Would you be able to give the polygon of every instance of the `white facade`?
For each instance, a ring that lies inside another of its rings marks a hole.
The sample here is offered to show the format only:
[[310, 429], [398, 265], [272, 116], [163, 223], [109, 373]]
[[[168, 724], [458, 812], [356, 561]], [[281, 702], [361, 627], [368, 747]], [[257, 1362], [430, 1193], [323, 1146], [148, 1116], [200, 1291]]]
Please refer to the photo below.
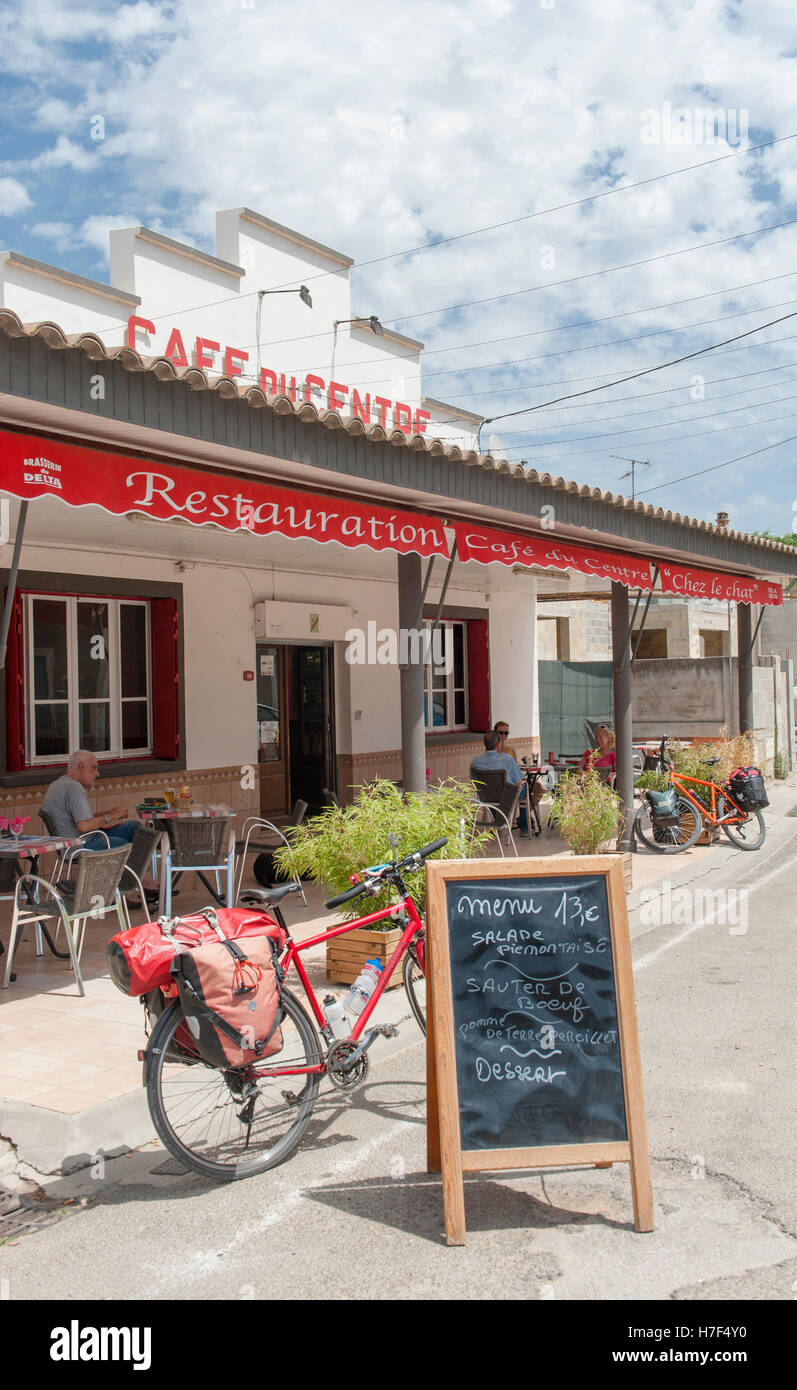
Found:
[[[15, 311], [25, 324], [53, 320], [68, 333], [95, 332], [109, 348], [127, 343], [145, 356], [169, 356], [179, 366], [198, 366], [209, 373], [238, 377], [247, 384], [263, 385], [268, 395], [286, 394], [347, 415], [359, 412], [387, 428], [430, 435], [471, 448], [482, 418], [458, 407], [425, 398], [422, 383], [422, 343], [386, 328], [377, 333], [369, 325], [374, 306], [352, 305], [350, 279], [352, 259], [246, 208], [218, 212], [215, 256], [140, 226], [110, 231], [110, 284], [106, 286], [7, 251], [0, 260], [0, 304]], [[303, 284], [309, 293], [311, 306], [297, 293]]]

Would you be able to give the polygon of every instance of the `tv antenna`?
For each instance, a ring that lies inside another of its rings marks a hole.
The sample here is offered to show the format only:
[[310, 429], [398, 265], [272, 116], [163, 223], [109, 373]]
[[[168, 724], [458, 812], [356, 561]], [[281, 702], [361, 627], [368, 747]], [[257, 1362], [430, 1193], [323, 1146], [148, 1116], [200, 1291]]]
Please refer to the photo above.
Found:
[[620, 481], [631, 476], [631, 501], [635, 500], [635, 473], [636, 467], [643, 466], [648, 467], [652, 466], [650, 460], [638, 460], [621, 456], [612, 455], [612, 457], [631, 464], [630, 470], [621, 476]]

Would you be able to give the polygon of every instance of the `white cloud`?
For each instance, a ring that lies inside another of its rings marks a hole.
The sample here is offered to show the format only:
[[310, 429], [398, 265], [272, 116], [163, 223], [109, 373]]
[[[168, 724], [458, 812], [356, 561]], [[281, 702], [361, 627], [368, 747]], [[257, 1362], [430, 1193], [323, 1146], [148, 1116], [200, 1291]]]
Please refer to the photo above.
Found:
[[70, 223], [59, 221], [43, 221], [33, 225], [30, 230], [32, 235], [52, 242], [59, 253], [64, 253], [72, 249], [76, 244], [76, 239], [74, 229]]
[[70, 167], [78, 171], [85, 171], [93, 167], [96, 159], [96, 151], [85, 149], [73, 141], [67, 136], [62, 134], [57, 137], [55, 146], [37, 155], [31, 162], [31, 168], [35, 170], [63, 167]]
[[[361, 260], [578, 199], [613, 182], [642, 180], [728, 152], [717, 144], [644, 143], [641, 113], [664, 106], [749, 112], [751, 138], [797, 130], [792, 0], [759, 0], [754, 12], [716, 0], [677, 6], [666, 0], [606, 0], [599, 6], [572, 6], [513, 5], [507, 0], [351, 0], [332, 16], [325, 0], [304, 0], [286, 12], [272, 0], [254, 0], [252, 8], [210, 0], [175, 7], [165, 0], [91, 8], [77, 0], [30, 0], [0, 28], [6, 69], [36, 87], [33, 122], [58, 134], [55, 144], [32, 160], [36, 174], [69, 168], [86, 176], [75, 240], [107, 254], [107, 228], [145, 223], [213, 248], [213, 212], [245, 203]], [[562, 327], [782, 274], [794, 264], [795, 228], [597, 276], [597, 270], [735, 234], [788, 216], [797, 188], [794, 141], [637, 189], [352, 273], [356, 305], [385, 319], [420, 314], [396, 326], [426, 341], [429, 393], [498, 414], [666, 360], [788, 311], [765, 308], [797, 293], [797, 277], [585, 328]], [[666, 442], [696, 410], [667, 410], [686, 399], [694, 371], [711, 379], [791, 360], [793, 344], [714, 355], [607, 394], [612, 398], [677, 385], [672, 396], [652, 397], [643, 422], [675, 421], [676, 427], [612, 438], [600, 421], [623, 411], [586, 396], [578, 411], [542, 411], [495, 425], [513, 451], [554, 471], [618, 489], [623, 466], [610, 458], [640, 447], [655, 460], [657, 480], [729, 458], [764, 438], [751, 428], [739, 437], [695, 423], [696, 441]], [[439, 316], [425, 310], [528, 288], [534, 291]], [[738, 310], [755, 309], [749, 316], [668, 335], [641, 337]], [[91, 147], [88, 118], [103, 115], [108, 138]], [[116, 186], [132, 215], [107, 214]], [[511, 341], [441, 353], [452, 345], [502, 337]], [[650, 496], [682, 510], [695, 506], [661, 492]], [[64, 209], [46, 206], [40, 211], [58, 225]], [[482, 364], [463, 378], [438, 373]], [[761, 187], [775, 189], [772, 202], [762, 201]], [[788, 325], [758, 339], [789, 333]]]
[[31, 206], [31, 199], [24, 185], [13, 177], [0, 177], [0, 215], [11, 217]]

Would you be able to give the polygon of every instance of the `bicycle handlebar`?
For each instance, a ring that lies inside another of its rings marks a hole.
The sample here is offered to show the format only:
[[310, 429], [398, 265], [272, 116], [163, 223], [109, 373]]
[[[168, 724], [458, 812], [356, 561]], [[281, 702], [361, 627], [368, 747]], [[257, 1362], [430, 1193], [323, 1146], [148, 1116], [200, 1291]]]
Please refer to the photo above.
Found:
[[421, 861], [444, 847], [448, 839], [444, 837], [423, 846], [400, 861], [378, 866], [378, 872], [371, 877], [370, 881], [357, 884], [326, 902], [325, 906], [329, 910], [352, 900], [364, 893], [372, 890], [383, 878], [395, 873], [402, 868], [409, 867], [421, 868]]

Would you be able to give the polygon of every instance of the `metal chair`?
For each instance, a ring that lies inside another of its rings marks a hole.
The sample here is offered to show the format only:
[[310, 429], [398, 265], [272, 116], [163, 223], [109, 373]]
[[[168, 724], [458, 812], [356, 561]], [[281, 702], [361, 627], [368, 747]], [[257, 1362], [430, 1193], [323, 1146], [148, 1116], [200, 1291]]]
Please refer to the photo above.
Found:
[[[24, 927], [54, 917], [63, 926], [81, 998], [85, 993], [79, 962], [84, 942], [87, 918], [103, 918], [108, 911], [116, 911], [120, 931], [129, 925], [125, 915], [119, 885], [131, 847], [126, 845], [115, 849], [91, 851], [84, 848], [72, 852], [79, 860], [74, 885], [62, 881], [52, 882], [38, 875], [21, 875], [16, 886], [10, 938], [3, 987], [7, 988], [10, 980], [12, 960]], [[38, 901], [21, 903], [21, 893], [29, 885], [35, 885]], [[77, 923], [77, 944], [72, 932], [72, 923]]]
[[[159, 830], [167, 836], [167, 844], [162, 862], [162, 884], [161, 899], [165, 916], [171, 916], [172, 879], [188, 871], [196, 873], [215, 901], [221, 905], [233, 906], [234, 867], [235, 845], [233, 834], [233, 816], [221, 817], [163, 818]], [[205, 875], [205, 871], [222, 871], [226, 871], [227, 885], [225, 897], [212, 887]]]
[[491, 812], [491, 823], [498, 842], [502, 857], [505, 857], [501, 839], [501, 821], [506, 829], [507, 835], [507, 843], [511, 844], [514, 855], [518, 858], [518, 851], [512, 831], [512, 823], [522, 795], [526, 786], [525, 781], [518, 783], [508, 782], [505, 770], [501, 769], [480, 770], [471, 768], [472, 780], [481, 806]]
[[[73, 850], [64, 850], [57, 852], [57, 866], [53, 881], [58, 881], [62, 875], [66, 862], [75, 851], [73, 847]], [[56, 837], [58, 833], [49, 814], [40, 808], [38, 814], [44, 825], [48, 836]], [[110, 841], [106, 832], [102, 830], [88, 832], [79, 837], [82, 845], [92, 835], [97, 834], [101, 836], [105, 842], [106, 848], [110, 848]]]
[[327, 804], [340, 809], [341, 803], [337, 794], [329, 788], [324, 788], [322, 793]]
[[[251, 816], [246, 819], [242, 826], [243, 837], [235, 842], [235, 850], [239, 860], [239, 865], [235, 895], [236, 903], [240, 894], [247, 855], [250, 850], [260, 852], [282, 846], [290, 848], [290, 843], [284, 831], [273, 822], [263, 817]], [[308, 803], [300, 799], [295, 804], [288, 826], [296, 827], [304, 821], [308, 807]], [[307, 907], [307, 900], [300, 880], [296, 880], [305, 905]], [[270, 832], [271, 838], [263, 838], [260, 833], [261, 829]], [[252, 840], [252, 835], [257, 835], [258, 839]]]
[[[131, 844], [129, 856], [123, 871], [123, 877], [127, 874], [131, 875], [137, 885], [142, 906], [147, 913], [147, 897], [142, 881], [143, 875], [150, 865], [160, 842], [160, 833], [156, 830], [142, 825], [136, 827], [134, 838]], [[123, 894], [123, 906], [130, 926], [130, 907]]]

